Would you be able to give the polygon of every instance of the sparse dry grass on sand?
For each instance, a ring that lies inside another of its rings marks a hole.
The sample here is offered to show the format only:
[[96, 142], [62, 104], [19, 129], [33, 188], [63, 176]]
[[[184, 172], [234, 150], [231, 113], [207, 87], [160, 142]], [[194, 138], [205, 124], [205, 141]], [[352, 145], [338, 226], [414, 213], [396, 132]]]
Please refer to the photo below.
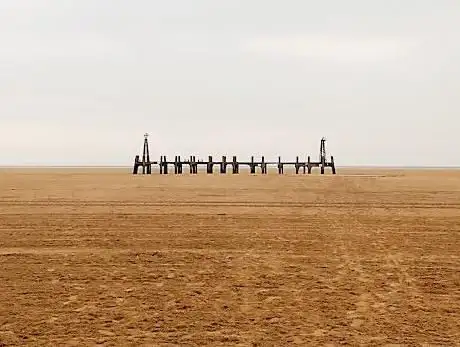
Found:
[[337, 176], [251, 175], [244, 173], [237, 175], [132, 176], [128, 170], [75, 171], [67, 170], [4, 170], [0, 172], [0, 345], [87, 345], [102, 343], [109, 345], [258, 346], [311, 345], [381, 345], [390, 344], [459, 346], [460, 342], [460, 170], [357, 170], [341, 170]]

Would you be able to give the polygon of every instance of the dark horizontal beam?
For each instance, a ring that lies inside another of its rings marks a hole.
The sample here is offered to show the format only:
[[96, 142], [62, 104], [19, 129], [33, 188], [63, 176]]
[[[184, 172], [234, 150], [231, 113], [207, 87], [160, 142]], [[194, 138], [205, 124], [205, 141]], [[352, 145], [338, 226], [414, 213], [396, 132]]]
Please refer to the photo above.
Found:
[[[174, 162], [176, 161], [158, 162], [157, 161], [151, 162], [143, 162], [141, 161], [138, 163], [147, 165], [151, 164], [152, 165], [162, 164], [161, 163], [169, 165], [174, 165], [178, 164], [183, 165], [191, 165], [189, 164], [206, 166], [209, 164], [214, 165], [218, 165], [225, 164], [230, 166], [234, 163], [241, 165], [253, 165], [258, 166], [263, 165], [276, 165], [280, 164], [285, 165], [306, 165], [310, 164], [311, 166], [320, 165], [322, 163], [314, 162], [309, 162], [311, 163], [305, 162], [238, 162], [240, 161], [235, 162], [231, 161], [223, 162], [198, 162], [182, 161]], [[325, 165], [330, 164], [326, 162]]]

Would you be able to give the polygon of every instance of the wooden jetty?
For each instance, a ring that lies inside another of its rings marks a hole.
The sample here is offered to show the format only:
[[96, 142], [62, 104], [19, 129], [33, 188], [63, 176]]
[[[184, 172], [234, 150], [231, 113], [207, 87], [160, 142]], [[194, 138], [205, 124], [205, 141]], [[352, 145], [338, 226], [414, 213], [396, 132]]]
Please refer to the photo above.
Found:
[[307, 157], [307, 161], [303, 162], [299, 160], [299, 156], [297, 156], [295, 161], [291, 161], [283, 162], [279, 156], [277, 161], [266, 161], [263, 155], [258, 162], [252, 155], [250, 161], [238, 161], [237, 156], [233, 156], [231, 161], [227, 161], [227, 156], [222, 156], [221, 160], [215, 161], [212, 156], [208, 156], [208, 160], [196, 159], [196, 156], [192, 155], [188, 158], [184, 160], [178, 155], [175, 156], [174, 161], [168, 160], [165, 155], [160, 156], [160, 161], [151, 161], [149, 152], [148, 135], [144, 134], [144, 145], [142, 159], [137, 154], [134, 161], [133, 174], [139, 174], [139, 168], [142, 168], [142, 174], [152, 174], [152, 165], [159, 165], [159, 174], [169, 174], [169, 167], [172, 166], [174, 170], [174, 174], [183, 174], [183, 170], [184, 166], [188, 167], [190, 174], [198, 174], [198, 167], [204, 167], [207, 174], [212, 174], [216, 165], [219, 169], [219, 174], [227, 174], [227, 167], [231, 167], [232, 174], [239, 174], [240, 166], [248, 166], [250, 174], [255, 174], [259, 167], [262, 174], [267, 174], [269, 166], [275, 166], [279, 174], [283, 174], [286, 166], [294, 167], [296, 175], [301, 172], [311, 174], [313, 168], [318, 167], [323, 175], [326, 168], [331, 167], [332, 174], [336, 174], [336, 169], [333, 156], [330, 157], [330, 161], [327, 161], [326, 152], [326, 138], [321, 138], [319, 161], [312, 161], [310, 156]]

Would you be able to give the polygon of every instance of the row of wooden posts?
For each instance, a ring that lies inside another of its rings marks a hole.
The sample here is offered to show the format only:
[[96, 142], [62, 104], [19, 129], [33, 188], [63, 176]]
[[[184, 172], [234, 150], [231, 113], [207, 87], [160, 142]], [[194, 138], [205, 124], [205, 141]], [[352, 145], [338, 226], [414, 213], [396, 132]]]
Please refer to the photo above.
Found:
[[169, 165], [173, 165], [175, 174], [183, 174], [183, 165], [188, 165], [190, 174], [198, 174], [198, 166], [202, 165], [206, 167], [206, 172], [211, 175], [214, 171], [214, 166], [219, 165], [219, 172], [223, 174], [227, 173], [227, 166], [231, 166], [233, 174], [238, 174], [241, 165], [248, 166], [251, 174], [255, 174], [257, 167], [260, 167], [262, 174], [267, 174], [269, 165], [276, 165], [278, 169], [278, 174], [284, 174], [284, 166], [294, 166], [295, 172], [298, 175], [301, 169], [303, 169], [303, 173], [311, 174], [312, 167], [320, 167], [322, 175], [325, 167], [332, 167], [332, 173], [335, 174], [335, 167], [332, 157], [332, 162], [312, 162], [309, 155], [306, 162], [299, 161], [298, 155], [295, 162], [282, 162], [279, 156], [277, 162], [266, 162], [264, 156], [262, 156], [260, 161], [255, 161], [253, 156], [251, 156], [251, 161], [244, 162], [238, 161], [236, 156], [233, 156], [232, 161], [228, 162], [226, 156], [222, 156], [222, 161], [213, 161], [213, 157], [209, 156], [207, 161], [196, 160], [196, 156], [192, 156], [187, 160], [183, 161], [180, 156], [175, 156], [174, 161], [168, 161], [166, 156], [161, 156], [159, 162], [154, 162], [160, 166], [160, 174], [168, 174], [168, 169]]
[[255, 161], [252, 155], [250, 161], [238, 161], [236, 156], [233, 156], [232, 161], [228, 163], [226, 155], [222, 156], [222, 161], [213, 161], [213, 156], [208, 156], [208, 161], [196, 160], [196, 156], [190, 156], [188, 160], [181, 160], [180, 156], [176, 155], [174, 161], [168, 161], [166, 156], [162, 155], [159, 162], [155, 161], [150, 161], [149, 144], [148, 146], [147, 134], [144, 135], [144, 144], [142, 160], [139, 155], [135, 155], [133, 174], [137, 174], [140, 167], [143, 174], [152, 174], [152, 165], [159, 165], [160, 170], [160, 174], [168, 174], [168, 165], [174, 165], [174, 174], [183, 174], [183, 165], [188, 165], [191, 174], [198, 174], [198, 166], [205, 166], [207, 174], [212, 174], [215, 165], [219, 165], [221, 174], [227, 173], [227, 166], [232, 166], [232, 174], [238, 174], [241, 165], [248, 166], [251, 174], [255, 174], [257, 167], [261, 167], [261, 174], [267, 174], [268, 166], [273, 165], [277, 166], [279, 174], [283, 174], [285, 165], [294, 166], [297, 175], [302, 168], [304, 173], [311, 174], [312, 168], [319, 167], [321, 171], [321, 175], [325, 173], [325, 168], [330, 166], [333, 174], [336, 174], [336, 170], [333, 156], [330, 157], [330, 161], [327, 161], [326, 156], [325, 138], [321, 138], [319, 161], [312, 162], [309, 155], [306, 162], [299, 162], [299, 156], [296, 157], [296, 161], [292, 162], [282, 162], [279, 156], [277, 162], [267, 162], [263, 155], [260, 161]]

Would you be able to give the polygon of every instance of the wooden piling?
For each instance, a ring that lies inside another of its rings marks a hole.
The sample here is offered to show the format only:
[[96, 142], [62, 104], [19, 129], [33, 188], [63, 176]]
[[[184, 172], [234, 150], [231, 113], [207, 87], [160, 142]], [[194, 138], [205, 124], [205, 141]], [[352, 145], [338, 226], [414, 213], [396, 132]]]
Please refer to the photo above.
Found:
[[163, 156], [164, 160], [163, 165], [164, 165], [163, 170], [163, 172], [166, 176], [168, 173], [168, 164], [166, 155]]
[[251, 156], [250, 171], [251, 174], [255, 174], [256, 170], [256, 165], [254, 163], [254, 156]]
[[226, 156], [222, 156], [222, 160], [220, 164], [220, 173], [222, 174], [226, 174], [226, 170], [227, 166]]
[[140, 159], [139, 161], [140, 156], [138, 155], [135, 156], [135, 157], [133, 169], [133, 174], [136, 175], [138, 174], [139, 164]]
[[261, 168], [262, 174], [267, 174], [267, 165], [265, 161], [265, 157], [263, 156], [262, 155], [261, 162]]
[[232, 173], [234, 174], [238, 174], [239, 172], [239, 165], [237, 159], [237, 157], [235, 156], [233, 156], [232, 165]]
[[208, 157], [207, 170], [207, 174], [212, 174], [213, 172], [213, 160], [212, 156], [210, 156]]
[[179, 157], [178, 155], [178, 174], [182, 174], [182, 172], [183, 170], [182, 171], [183, 165], [181, 159], [180, 155]]

